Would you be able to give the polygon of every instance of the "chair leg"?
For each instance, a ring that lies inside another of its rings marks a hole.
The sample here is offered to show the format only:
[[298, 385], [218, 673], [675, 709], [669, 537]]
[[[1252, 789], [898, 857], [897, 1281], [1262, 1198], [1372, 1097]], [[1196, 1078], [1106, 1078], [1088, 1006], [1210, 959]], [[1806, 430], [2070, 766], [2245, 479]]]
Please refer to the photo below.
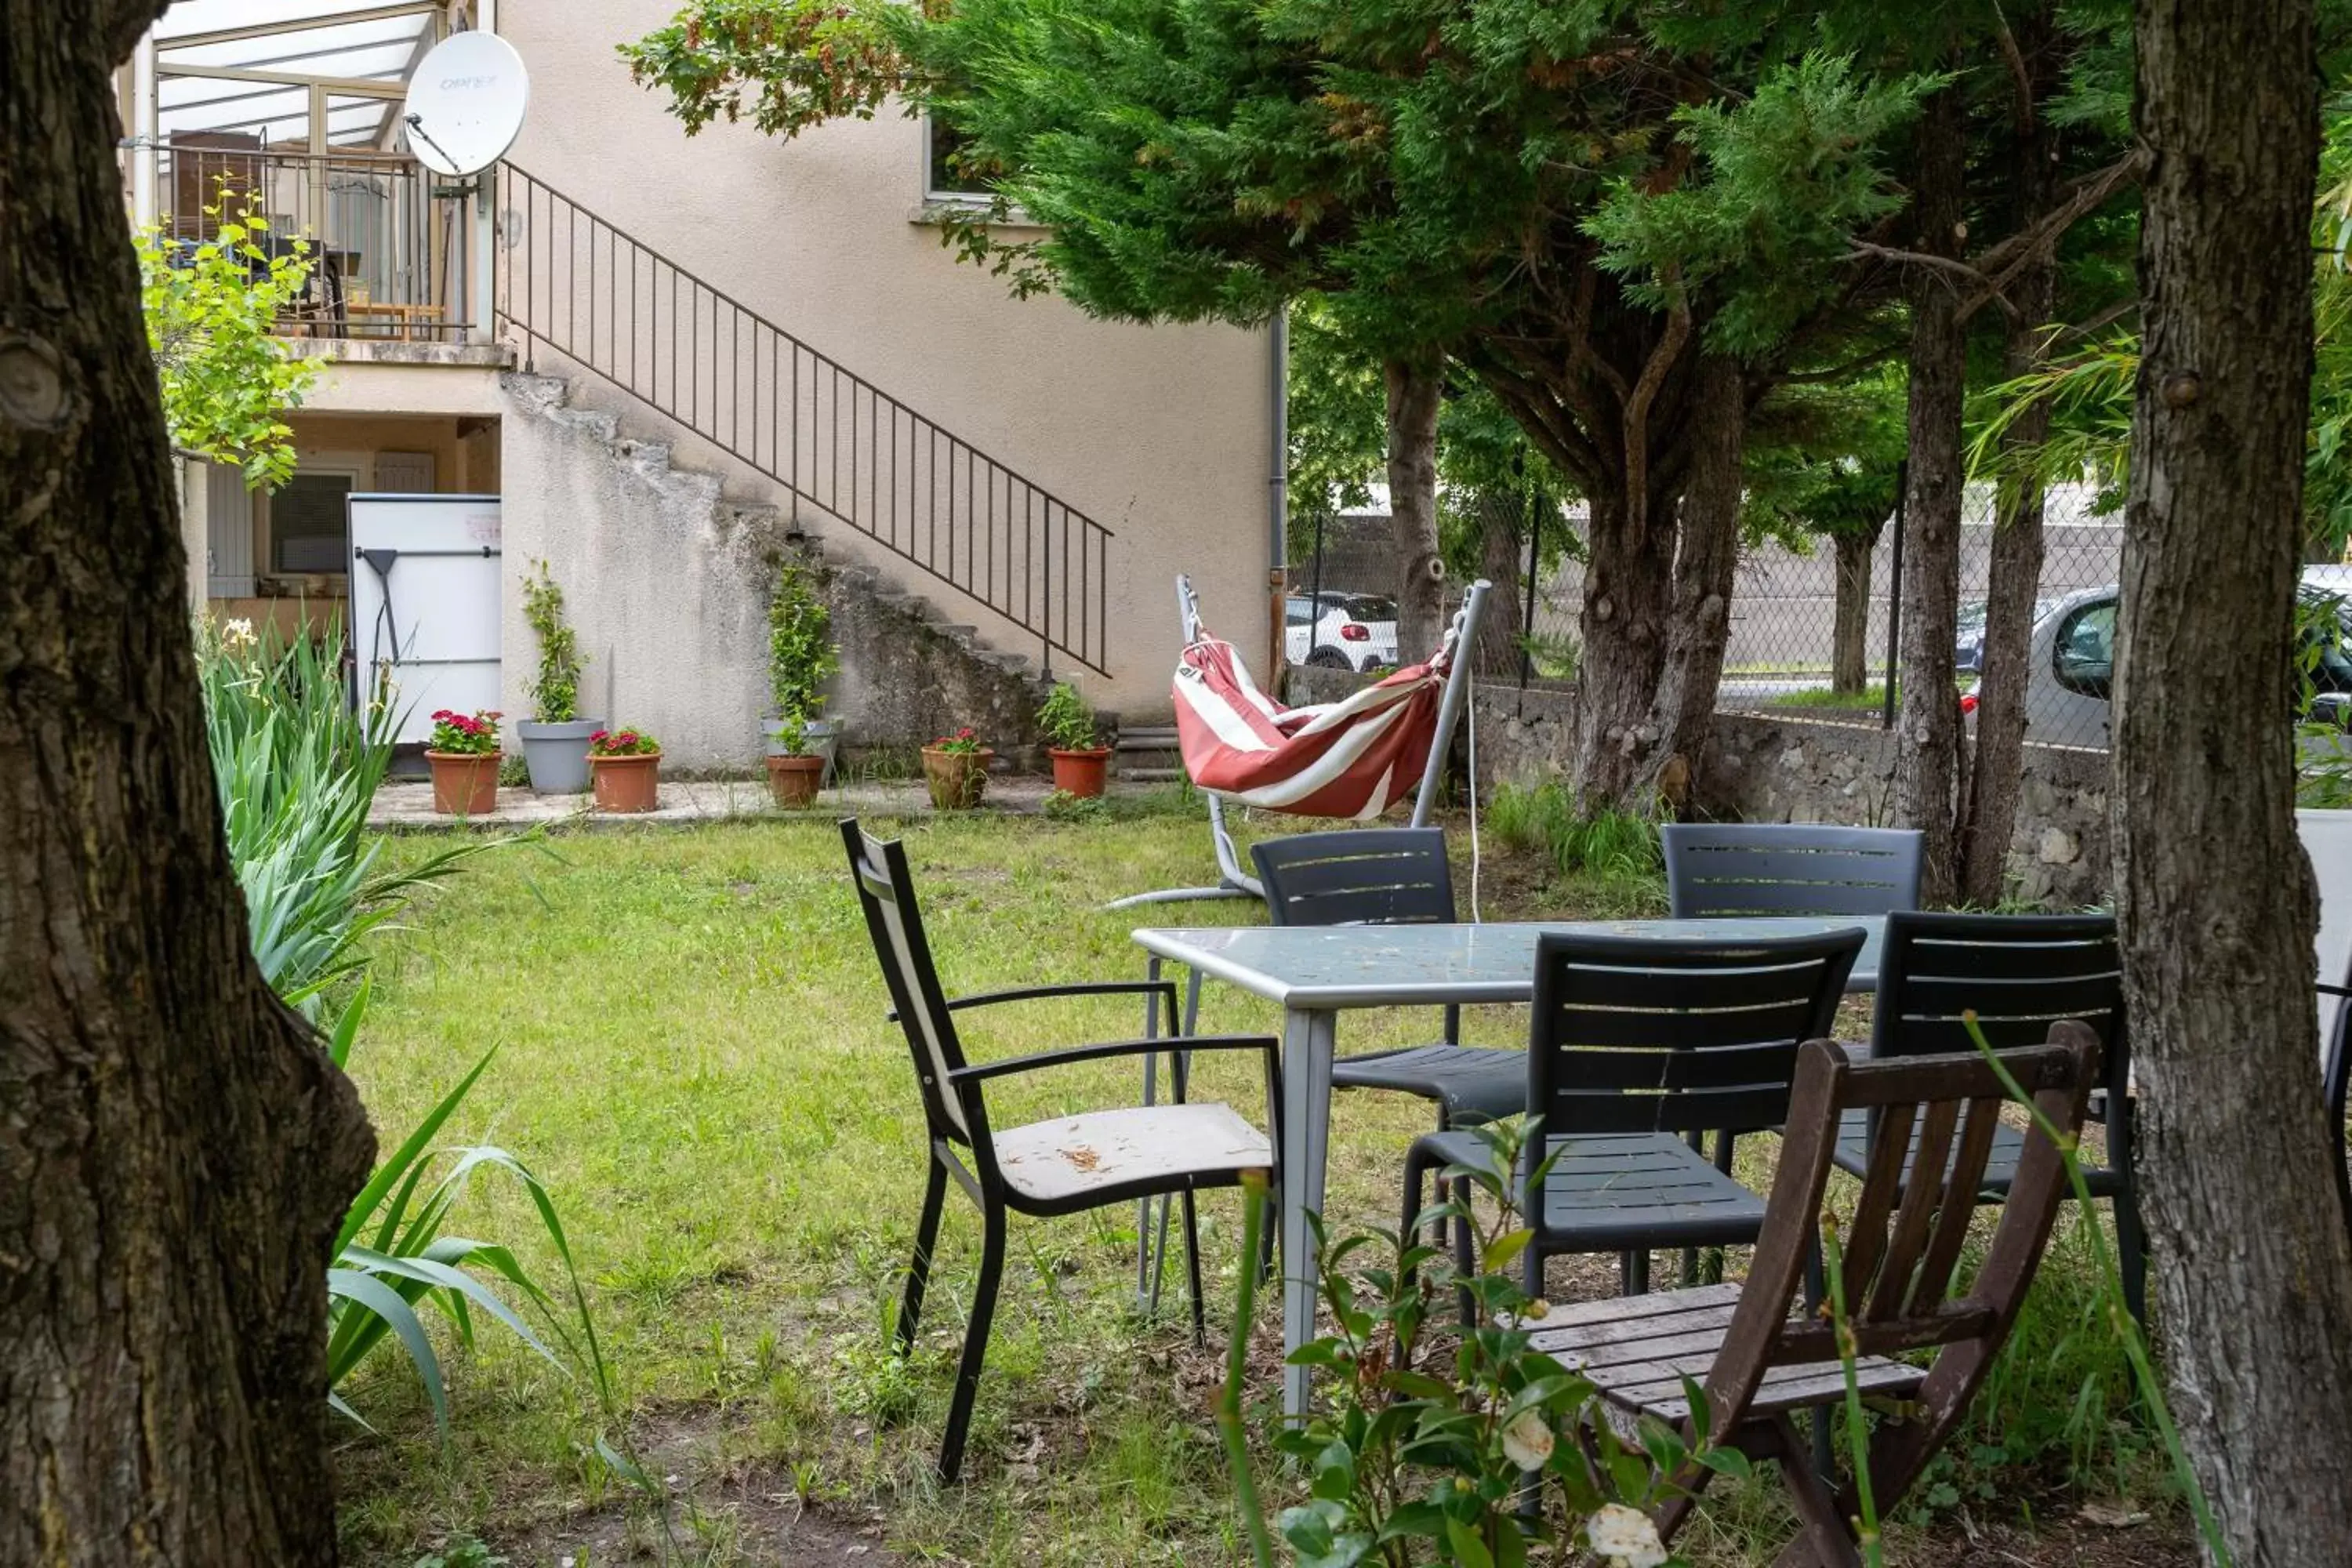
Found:
[[2134, 1189], [2127, 1181], [2116, 1194], [2113, 1204], [2116, 1223], [2119, 1267], [2126, 1308], [2144, 1331], [2147, 1321], [2146, 1233]]
[[985, 1213], [982, 1255], [956, 1384], [951, 1401], [940, 1462], [940, 1473], [943, 1482], [952, 1483], [960, 1473], [967, 1431], [991, 1329], [1005, 1250], [1006, 1213], [1001, 1206], [992, 1205]]
[[1650, 1260], [1648, 1252], [1644, 1249], [1626, 1252], [1621, 1255], [1621, 1272], [1622, 1294], [1632, 1297], [1645, 1294], [1650, 1290]]
[[894, 1352], [904, 1356], [910, 1352], [916, 1335], [930, 1264], [939, 1228], [948, 1177], [945, 1168], [935, 1156], [929, 1163], [927, 1187], [894, 1336]]
[[1801, 1526], [1800, 1533], [1776, 1559], [1774, 1568], [1862, 1568], [1862, 1557], [1832, 1493], [1808, 1461], [1805, 1443], [1798, 1436], [1788, 1415], [1773, 1416], [1772, 1425], [1780, 1451], [1778, 1467]]
[[[1468, 1280], [1478, 1267], [1473, 1252], [1474, 1232], [1471, 1216], [1472, 1185], [1466, 1178], [1456, 1181], [1453, 1194], [1461, 1212], [1451, 1223], [1454, 1253], [1458, 1279]], [[1477, 1313], [1475, 1301], [1466, 1285], [1457, 1290], [1459, 1317], [1464, 1329], [1475, 1328]], [[1524, 1255], [1539, 1289], [1541, 1263], [1537, 1247], [1531, 1243]]]
[[1181, 1195], [1192, 1318], [1197, 1348], [1206, 1348], [1204, 1294], [1197, 1220], [1195, 1194], [1188, 1186]]

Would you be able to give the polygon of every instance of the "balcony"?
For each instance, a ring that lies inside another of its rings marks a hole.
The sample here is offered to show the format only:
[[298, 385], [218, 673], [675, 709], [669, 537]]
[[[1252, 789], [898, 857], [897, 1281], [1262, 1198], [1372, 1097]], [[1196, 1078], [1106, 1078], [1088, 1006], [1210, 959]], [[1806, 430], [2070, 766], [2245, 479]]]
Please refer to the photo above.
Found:
[[188, 246], [210, 238], [220, 211], [252, 211], [269, 224], [264, 246], [272, 255], [306, 244], [312, 265], [309, 286], [280, 328], [289, 336], [356, 341], [464, 342], [473, 336], [471, 274], [475, 248], [470, 183], [450, 182], [403, 154], [349, 151], [322, 154], [226, 145], [216, 132], [195, 142], [178, 137], [157, 151], [157, 183], [170, 202], [160, 221], [165, 234]]

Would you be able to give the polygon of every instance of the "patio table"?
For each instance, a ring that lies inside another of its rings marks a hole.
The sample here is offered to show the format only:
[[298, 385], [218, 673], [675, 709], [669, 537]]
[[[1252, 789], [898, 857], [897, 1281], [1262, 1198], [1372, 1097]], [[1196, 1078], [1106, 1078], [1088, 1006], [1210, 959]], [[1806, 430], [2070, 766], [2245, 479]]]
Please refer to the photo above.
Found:
[[[1148, 952], [1155, 978], [1163, 962], [1174, 962], [1284, 1007], [1279, 1226], [1286, 1356], [1313, 1339], [1318, 1292], [1317, 1267], [1306, 1215], [1323, 1207], [1336, 1025], [1339, 1012], [1378, 1007], [1527, 1003], [1532, 994], [1537, 938], [1549, 932], [1665, 939], [1754, 940], [1862, 928], [1867, 937], [1848, 980], [1848, 992], [1874, 991], [1884, 918], [1778, 918], [1316, 927], [1141, 928], [1131, 935]], [[1286, 1364], [1283, 1404], [1287, 1415], [1304, 1415], [1310, 1387], [1309, 1368]]]

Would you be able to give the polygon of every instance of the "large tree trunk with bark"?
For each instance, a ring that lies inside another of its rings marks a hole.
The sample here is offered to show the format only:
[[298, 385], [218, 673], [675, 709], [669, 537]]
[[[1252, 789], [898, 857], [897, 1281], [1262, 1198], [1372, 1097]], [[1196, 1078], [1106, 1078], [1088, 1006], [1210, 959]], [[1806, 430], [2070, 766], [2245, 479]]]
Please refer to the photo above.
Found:
[[1653, 720], [1647, 780], [1677, 812], [1688, 804], [1710, 735], [1728, 636], [1729, 610], [1738, 560], [1742, 499], [1746, 390], [1740, 365], [1731, 359], [1711, 355], [1700, 359], [1691, 394], [1692, 447], [1685, 484], [1678, 504], [1673, 613]]
[[[2033, 614], [2044, 558], [2045, 492], [2037, 477], [2005, 488], [1992, 544], [1974, 736], [1964, 812], [1958, 827], [1957, 897], [1963, 903], [1990, 908], [2005, 894], [2008, 849], [2013, 837], [2021, 784]], [[2013, 295], [2023, 313], [2011, 326], [2003, 371], [2011, 379], [2031, 373], [2042, 361], [2042, 327], [2054, 300], [2053, 269], [2042, 265], [2020, 280]], [[2038, 401], [2010, 426], [2002, 443], [2011, 454], [2028, 458], [2048, 435], [2048, 402]]]
[[373, 1144], [352, 1088], [259, 976], [223, 837], [194, 673], [173, 487], [115, 163], [116, 117], [110, 73], [163, 4], [0, 0], [0, 750], [16, 761], [0, 781], [0, 1563], [54, 1566], [330, 1564], [336, 1557], [324, 1364], [325, 1270], [335, 1225], [368, 1173]]
[[1671, 510], [1665, 522], [1652, 526], [1648, 506], [1622, 494], [1590, 493], [1577, 702], [1577, 741], [1570, 775], [1580, 810], [1587, 812], [1646, 806], [1640, 787], [1656, 735], [1652, 715], [1663, 670], [1674, 596]]
[[1480, 575], [1492, 584], [1475, 638], [1473, 670], [1480, 676], [1498, 679], [1516, 678], [1521, 662], [1520, 620], [1524, 613], [1523, 575], [1528, 525], [1532, 510], [1530, 500], [1521, 490], [1488, 490], [1475, 498], [1480, 531]]
[[[1923, 264], [1914, 268], [1907, 415], [1908, 458], [1905, 523], [1900, 687], [1895, 795], [1899, 819], [1923, 834], [1922, 903], [1931, 907], [1951, 900], [1961, 721], [1954, 680], [1963, 476], [1962, 447], [1966, 342], [1956, 283], [1944, 269]], [[1948, 88], [1928, 100], [1920, 128], [1921, 157], [1914, 200], [1918, 251], [1955, 258], [1961, 249], [1965, 174], [1962, 110], [1958, 88]]]
[[1437, 520], [1437, 434], [1443, 391], [1443, 367], [1394, 360], [1384, 365], [1387, 421], [1387, 463], [1391, 524], [1399, 572], [1398, 655], [1402, 664], [1417, 663], [1433, 652], [1442, 635], [1444, 568]]
[[[2003, 898], [2021, 785], [2032, 618], [2044, 558], [2044, 489], [2037, 477], [2005, 483], [1992, 543], [1974, 736], [1957, 847], [1957, 898], [1966, 904], [1990, 908]], [[2056, 85], [2061, 56], [2051, 47], [2057, 26], [2054, 8], [2024, 12], [2017, 20], [2018, 96], [2013, 161], [2021, 231], [2042, 222], [2061, 199], [2057, 136], [2041, 108]], [[2049, 324], [2055, 310], [2057, 275], [2053, 254], [2044, 249], [2025, 265], [2006, 291], [2011, 309], [2004, 355], [2003, 378], [2015, 381], [2042, 367]], [[2051, 424], [2048, 400], [2036, 400], [2004, 431], [2003, 454], [2013, 472], [2029, 474]]]
[[1866, 689], [1872, 569], [1878, 538], [1885, 526], [1883, 519], [1876, 527], [1842, 531], [1832, 536], [1834, 574], [1832, 668], [1832, 690], [1841, 694], [1858, 695]]
[[2144, 0], [2137, 18], [2137, 132], [2155, 156], [2141, 228], [2144, 339], [2133, 439], [2114, 707], [2116, 870], [2139, 1106], [2140, 1164], [2177, 1415], [2197, 1472], [2239, 1568], [2311, 1568], [2344, 1563], [2352, 1533], [2352, 1251], [2329, 1166], [2340, 1157], [2317, 1095], [2311, 959], [2316, 900], [2294, 821], [2292, 621], [2303, 537], [2301, 502], [2312, 352], [2310, 221], [2318, 136], [2312, 0]]

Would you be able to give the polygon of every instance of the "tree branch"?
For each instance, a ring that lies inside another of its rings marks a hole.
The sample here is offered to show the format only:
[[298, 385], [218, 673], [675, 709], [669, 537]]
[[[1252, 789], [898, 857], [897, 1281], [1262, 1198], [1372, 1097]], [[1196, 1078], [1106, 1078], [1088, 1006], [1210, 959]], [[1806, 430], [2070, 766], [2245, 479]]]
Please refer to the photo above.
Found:
[[2117, 193], [2143, 178], [2153, 164], [2153, 153], [2143, 145], [2115, 163], [2075, 180], [2066, 199], [2035, 225], [1988, 249], [1974, 264], [1984, 276], [1987, 292], [1963, 304], [1958, 319], [1964, 324], [1981, 305], [1995, 298], [2016, 275], [2049, 251], [2071, 226]]
[[1848, 258], [1879, 259], [1907, 265], [1923, 266], [1958, 275], [1982, 286], [1983, 291], [1960, 310], [1963, 321], [1970, 310], [1988, 301], [1998, 302], [2013, 317], [2016, 310], [2000, 292], [2000, 282], [1967, 262], [1926, 252], [1892, 247], [1861, 240], [1852, 240], [1848, 253]]

